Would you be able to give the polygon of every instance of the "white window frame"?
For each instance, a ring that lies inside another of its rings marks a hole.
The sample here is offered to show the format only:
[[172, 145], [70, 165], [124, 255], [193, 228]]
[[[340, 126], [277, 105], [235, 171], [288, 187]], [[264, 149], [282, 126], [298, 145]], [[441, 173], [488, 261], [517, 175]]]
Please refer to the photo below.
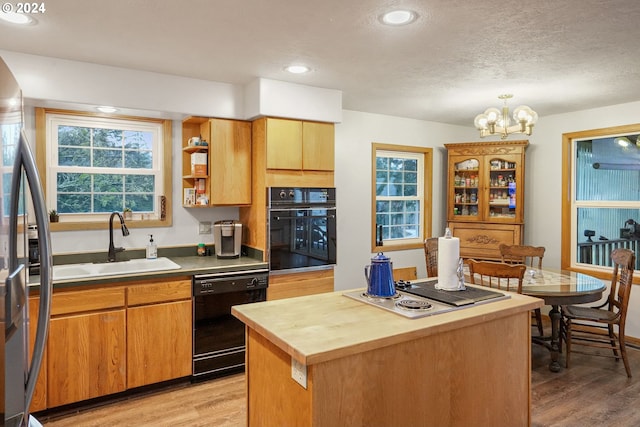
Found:
[[[36, 153], [37, 163], [45, 193], [46, 203], [49, 210], [56, 209], [56, 174], [61, 171], [76, 172], [82, 168], [70, 166], [58, 166], [58, 144], [57, 126], [64, 125], [99, 128], [152, 132], [153, 138], [152, 149], [153, 153], [151, 169], [125, 168], [92, 168], [91, 173], [119, 173], [140, 175], [147, 174], [155, 176], [154, 200], [154, 212], [133, 212], [133, 221], [126, 222], [128, 227], [166, 227], [172, 225], [172, 121], [164, 119], [91, 113], [80, 111], [49, 109], [36, 107]], [[60, 222], [51, 224], [51, 231], [106, 228], [107, 220], [111, 213], [108, 213], [60, 213]]]
[[[372, 252], [412, 249], [422, 247], [426, 236], [431, 236], [431, 220], [432, 148], [372, 143]], [[419, 228], [418, 236], [413, 238], [383, 239], [382, 246], [377, 245], [376, 203], [380, 200], [417, 200], [420, 204], [418, 224]], [[377, 196], [376, 187], [376, 166], [378, 157], [401, 158], [418, 160], [417, 196]]]

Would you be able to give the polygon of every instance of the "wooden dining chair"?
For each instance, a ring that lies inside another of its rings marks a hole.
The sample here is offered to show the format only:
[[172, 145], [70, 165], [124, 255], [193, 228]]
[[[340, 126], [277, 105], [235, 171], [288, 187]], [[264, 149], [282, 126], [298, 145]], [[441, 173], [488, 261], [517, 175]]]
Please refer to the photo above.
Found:
[[467, 262], [469, 270], [471, 284], [476, 284], [511, 291], [522, 292], [522, 286], [524, 275], [526, 270], [526, 266], [522, 264], [508, 264], [500, 262], [486, 261], [478, 261], [470, 258]]
[[438, 237], [433, 237], [431, 238], [427, 238], [424, 242], [424, 247], [427, 273], [427, 277], [436, 277], [438, 274]]
[[[501, 255], [502, 261], [511, 264], [523, 264], [533, 268], [542, 269], [542, 263], [545, 251], [545, 247], [538, 246], [518, 245], [512, 245], [500, 244], [499, 248]], [[532, 311], [532, 318], [540, 336], [544, 336], [544, 331], [541, 312], [540, 308], [537, 308]]]
[[[611, 259], [614, 267], [609, 294], [606, 301], [601, 305], [596, 307], [589, 307], [578, 305], [562, 306], [562, 316], [564, 332], [564, 338], [566, 342], [566, 367], [569, 368], [571, 352], [599, 356], [614, 357], [617, 361], [622, 358], [628, 378], [632, 377], [626, 352], [625, 335], [625, 325], [635, 263], [635, 253], [627, 248], [617, 248], [611, 254]], [[608, 354], [581, 351], [574, 349], [575, 345], [594, 347], [600, 349], [611, 349], [613, 354]]]

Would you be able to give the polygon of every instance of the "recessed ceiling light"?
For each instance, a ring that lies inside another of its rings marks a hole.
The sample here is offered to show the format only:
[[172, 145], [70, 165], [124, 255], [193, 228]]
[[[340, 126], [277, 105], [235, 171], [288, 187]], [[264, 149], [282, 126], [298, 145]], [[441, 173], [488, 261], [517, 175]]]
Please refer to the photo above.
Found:
[[397, 26], [406, 25], [413, 22], [417, 19], [417, 13], [413, 11], [409, 10], [395, 10], [383, 14], [380, 18], [381, 22], [387, 25]]
[[24, 25], [33, 25], [38, 22], [34, 18], [27, 14], [24, 14], [12, 12], [4, 12], [0, 14], [0, 19], [13, 24]]
[[110, 106], [99, 106], [101, 107], [97, 107], [97, 110], [104, 113], [113, 113], [117, 111], [118, 111], [118, 109], [114, 107]]
[[302, 74], [307, 73], [311, 71], [310, 67], [303, 65], [292, 65], [285, 67], [285, 70], [290, 73], [295, 74]]

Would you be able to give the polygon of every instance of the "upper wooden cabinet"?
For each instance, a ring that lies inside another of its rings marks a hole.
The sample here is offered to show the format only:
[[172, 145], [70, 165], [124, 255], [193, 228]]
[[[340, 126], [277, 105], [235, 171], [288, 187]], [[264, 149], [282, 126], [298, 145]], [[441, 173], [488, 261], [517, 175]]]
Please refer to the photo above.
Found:
[[266, 122], [266, 165], [267, 169], [289, 169], [298, 170], [302, 169], [302, 122], [300, 121], [268, 118]]
[[[247, 205], [251, 203], [251, 123], [246, 121], [198, 117], [192, 117], [183, 121], [183, 206], [188, 207], [231, 206]], [[193, 154], [203, 156], [207, 160], [206, 170], [194, 170], [192, 166]], [[200, 137], [208, 145], [190, 145], [189, 140], [194, 137]], [[187, 191], [195, 189], [195, 199], [192, 203], [187, 200]]]
[[461, 238], [461, 256], [465, 258], [500, 259], [499, 243], [521, 244], [524, 221], [524, 180], [525, 150], [529, 141], [503, 141], [499, 142], [486, 142], [444, 144], [448, 151], [447, 219], [454, 236]]
[[243, 225], [243, 245], [256, 249], [263, 253], [263, 260], [268, 260], [267, 244], [266, 211], [267, 204], [266, 193], [268, 187], [334, 187], [334, 125], [330, 123], [305, 122], [304, 121], [261, 117], [252, 122], [252, 205], [240, 208], [240, 220]]
[[266, 118], [266, 169], [302, 170], [333, 171], [335, 154], [334, 141], [334, 125], [330, 123], [324, 123], [272, 118]]

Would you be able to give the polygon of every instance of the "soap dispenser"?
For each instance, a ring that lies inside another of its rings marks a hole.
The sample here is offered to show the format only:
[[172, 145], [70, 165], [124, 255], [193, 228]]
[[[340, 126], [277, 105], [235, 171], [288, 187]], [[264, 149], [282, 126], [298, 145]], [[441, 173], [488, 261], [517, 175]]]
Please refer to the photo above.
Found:
[[146, 249], [146, 258], [149, 259], [156, 259], [157, 257], [157, 246], [154, 241], [153, 239], [153, 235], [150, 235], [150, 239]]

